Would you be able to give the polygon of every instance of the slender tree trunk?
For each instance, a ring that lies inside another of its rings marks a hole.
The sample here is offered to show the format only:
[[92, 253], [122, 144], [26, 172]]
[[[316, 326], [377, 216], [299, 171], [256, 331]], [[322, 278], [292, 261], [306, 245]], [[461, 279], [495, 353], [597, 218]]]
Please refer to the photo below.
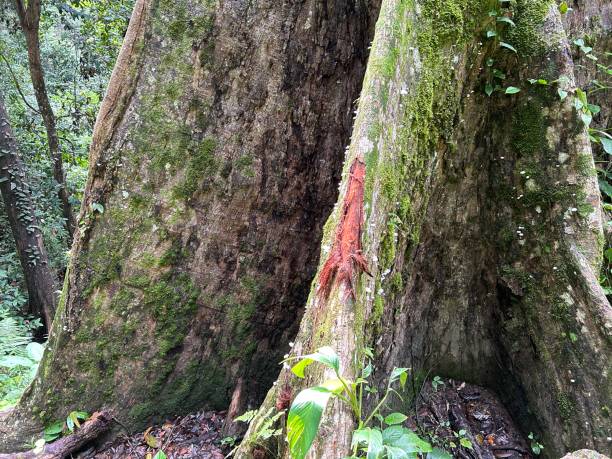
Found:
[[53, 275], [50, 269], [42, 236], [34, 210], [29, 188], [26, 180], [25, 171], [18, 152], [17, 146], [4, 105], [2, 94], [0, 94], [0, 189], [22, 267], [28, 292], [29, 306], [27, 313], [42, 318], [49, 331], [56, 306], [56, 289]]
[[[495, 389], [525, 433], [536, 432], [546, 446], [544, 457], [557, 458], [565, 452], [586, 447], [609, 451], [609, 417], [612, 310], [597, 281], [602, 251], [601, 211], [591, 149], [585, 128], [574, 109], [574, 69], [568, 40], [555, 2], [520, 0], [512, 8], [516, 27], [506, 32], [503, 39], [517, 50], [516, 54], [483, 38], [490, 8], [487, 2], [416, 1], [385, 0], [379, 18], [337, 207], [328, 221], [322, 245], [321, 264], [292, 354], [302, 355], [326, 344], [338, 350], [343, 373], [350, 378], [358, 373], [364, 347], [375, 348], [377, 384], [381, 389], [393, 367], [412, 367], [412, 377], [434, 374], [472, 382]], [[257, 436], [265, 415], [274, 415], [278, 400], [325, 379], [324, 370], [314, 367], [304, 382], [284, 369], [268, 394], [236, 457], [288, 456], [285, 439], [265, 443]], [[309, 458], [347, 457], [355, 421], [345, 405], [336, 401], [327, 411]], [[349, 280], [340, 268], [330, 284], [328, 267], [352, 220], [345, 217], [356, 202], [364, 206], [366, 217], [361, 229], [362, 251], [354, 250]], [[489, 64], [506, 75], [502, 85], [522, 88], [518, 94], [485, 93]], [[351, 191], [355, 163], [366, 162], [363, 203]], [[558, 86], [529, 85], [527, 78], [556, 80], [563, 74], [567, 79]], [[566, 90], [569, 95], [561, 101], [556, 89]], [[366, 265], [373, 276], [362, 274]], [[331, 285], [330, 295], [320, 295]]]
[[21, 0], [15, 0], [17, 12], [27, 45], [29, 70], [37, 102], [46, 130], [50, 154], [53, 165], [53, 176], [58, 185], [58, 196], [62, 206], [62, 212], [66, 222], [66, 227], [71, 241], [76, 227], [76, 221], [70, 203], [59, 140], [56, 128], [56, 120], [47, 93], [40, 53], [39, 31], [40, 15], [40, 0], [29, 0], [26, 7]]
[[226, 409], [231, 403], [237, 413], [259, 404], [277, 373], [277, 365], [296, 332], [317, 261], [323, 223], [335, 201], [344, 150], [350, 135], [355, 100], [358, 96], [377, 9], [375, 1], [264, 0], [259, 2], [192, 0], [137, 0], [130, 26], [95, 126], [90, 156], [90, 170], [80, 217], [83, 223], [75, 239], [64, 290], [40, 372], [15, 409], [0, 424], [0, 450], [11, 451], [23, 447], [24, 441], [37, 436], [45, 422], [64, 416], [67, 409], [111, 409], [123, 423], [136, 430], [152, 420], [204, 407]]

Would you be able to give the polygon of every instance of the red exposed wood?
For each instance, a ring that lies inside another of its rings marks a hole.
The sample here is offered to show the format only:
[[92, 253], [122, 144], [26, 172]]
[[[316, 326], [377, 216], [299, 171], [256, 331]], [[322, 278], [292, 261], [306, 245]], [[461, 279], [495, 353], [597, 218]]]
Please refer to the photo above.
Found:
[[361, 242], [361, 233], [364, 220], [363, 205], [364, 198], [365, 164], [360, 158], [356, 158], [351, 165], [348, 187], [343, 203], [342, 215], [329, 256], [321, 271], [317, 292], [322, 298], [327, 298], [333, 286], [344, 283], [353, 299], [355, 295], [353, 283], [353, 277], [357, 270], [369, 274], [366, 261], [363, 256]]

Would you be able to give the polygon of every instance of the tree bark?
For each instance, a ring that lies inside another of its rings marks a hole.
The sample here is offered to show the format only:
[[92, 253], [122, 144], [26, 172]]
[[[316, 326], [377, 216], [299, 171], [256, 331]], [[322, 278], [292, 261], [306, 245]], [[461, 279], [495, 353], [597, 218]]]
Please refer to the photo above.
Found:
[[0, 451], [15, 451], [37, 435], [47, 421], [62, 417], [71, 406], [90, 411], [114, 408], [120, 421], [136, 430], [155, 419], [191, 411], [196, 407], [227, 408], [231, 399], [237, 412], [258, 405], [277, 373], [277, 365], [296, 331], [317, 261], [323, 223], [336, 199], [343, 151], [349, 139], [354, 105], [362, 81], [377, 1], [264, 0], [259, 2], [191, 0], [139, 0], [95, 126], [90, 155], [90, 170], [66, 281], [48, 346], [36, 378], [13, 412], [0, 423]]
[[28, 309], [26, 313], [42, 318], [49, 331], [56, 305], [56, 289], [53, 274], [49, 266], [48, 259], [42, 236], [34, 210], [24, 168], [19, 155], [16, 142], [4, 104], [3, 97], [0, 93], [0, 189], [15, 242], [17, 251], [23, 271], [28, 294]]
[[[321, 252], [321, 268], [313, 286], [294, 348], [296, 356], [328, 344], [339, 352], [343, 374], [350, 378], [358, 373], [364, 347], [375, 348], [377, 384], [381, 390], [393, 367], [411, 367], [415, 379], [431, 374], [472, 382], [495, 390], [525, 433], [534, 431], [543, 439], [545, 457], [560, 457], [563, 453], [585, 447], [607, 451], [611, 425], [607, 407], [610, 397], [609, 363], [612, 310], [597, 281], [602, 253], [601, 211], [592, 155], [586, 129], [573, 109], [574, 69], [567, 36], [555, 3], [519, 0], [514, 7], [514, 28], [503, 38], [519, 52], [515, 54], [484, 39], [488, 9], [484, 2], [422, 0], [414, 3], [392, 0], [383, 2], [345, 168], [339, 201], [327, 224]], [[336, 281], [327, 299], [318, 294], [330, 249], [343, 231], [352, 175], [348, 171], [360, 157], [366, 162], [363, 236], [363, 258], [373, 277], [355, 272], [350, 283]], [[263, 420], [285, 392], [296, 394], [301, 388], [319, 383], [330, 375], [315, 367], [304, 382], [284, 369], [267, 396], [235, 457], [261, 457], [264, 451], [275, 457], [288, 457], [285, 440], [262, 442], [257, 434]], [[355, 422], [345, 405], [335, 401], [327, 411], [309, 458], [347, 457]], [[518, 95], [484, 94], [488, 58], [507, 76], [502, 85], [522, 88]], [[559, 86], [570, 94], [560, 101], [555, 86], [528, 85], [527, 78], [555, 80], [563, 74], [568, 80]], [[610, 24], [609, 8], [604, 10], [603, 24]], [[354, 296], [346, 293], [353, 284]]]
[[70, 240], [72, 239], [76, 226], [76, 222], [69, 197], [63, 165], [63, 160], [58, 137], [55, 117], [47, 93], [40, 53], [39, 31], [40, 15], [40, 0], [29, 0], [25, 6], [22, 0], [15, 0], [16, 8], [27, 46], [29, 69], [37, 103], [45, 126], [50, 154], [53, 165], [53, 176], [58, 185], [58, 197], [62, 206], [62, 210]]

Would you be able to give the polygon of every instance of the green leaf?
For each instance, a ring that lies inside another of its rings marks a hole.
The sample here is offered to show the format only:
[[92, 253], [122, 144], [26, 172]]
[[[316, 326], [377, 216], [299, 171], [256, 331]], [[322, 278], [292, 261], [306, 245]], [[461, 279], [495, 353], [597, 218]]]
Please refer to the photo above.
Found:
[[405, 451], [400, 448], [392, 446], [385, 446], [386, 456], [389, 459], [407, 459], [410, 457]]
[[402, 389], [404, 389], [407, 381], [408, 374], [409, 373], [405, 372], [401, 374], [400, 375], [400, 385]]
[[449, 453], [442, 449], [438, 448], [434, 448], [427, 456], [427, 459], [452, 459], [452, 457]]
[[105, 213], [104, 212], [104, 207], [102, 204], [98, 203], [92, 203], [91, 205], [92, 209], [94, 212], [98, 212], [101, 214]]
[[497, 32], [493, 30], [488, 30], [486, 33], [486, 37], [489, 38], [491, 38], [497, 36]]
[[303, 459], [308, 452], [316, 436], [322, 415], [332, 394], [330, 391], [322, 387], [314, 387], [303, 390], [297, 395], [290, 408], [287, 421], [287, 440], [288, 440], [292, 458], [297, 459]]
[[73, 412], [78, 419], [82, 420], [86, 420], [90, 418], [90, 414], [88, 412], [82, 411], [75, 411]]
[[393, 425], [383, 430], [382, 434], [383, 438], [383, 444], [388, 445], [393, 445], [401, 438], [404, 433], [406, 429], [401, 426], [397, 425]]
[[498, 69], [493, 69], [493, 72], [492, 72], [495, 77], [503, 80], [504, 78], [505, 80], [506, 76], [503, 72]]
[[394, 425], [403, 423], [406, 419], [409, 419], [403, 414], [398, 412], [394, 412], [385, 417], [384, 422], [388, 425]]
[[575, 343], [578, 339], [577, 335], [575, 333], [571, 332], [569, 334], [570, 341], [573, 343]]
[[153, 458], [154, 459], [167, 459], [167, 458], [166, 454], [162, 451], [161, 450], [157, 452]]
[[493, 91], [493, 86], [489, 83], [488, 82], [485, 86], [485, 94], [490, 97], [492, 95]]
[[577, 88], [576, 91], [576, 95], [581, 102], [582, 102], [583, 106], [587, 106], [588, 105], [586, 93], [579, 88]]
[[61, 434], [64, 428], [64, 422], [62, 421], [55, 421], [55, 422], [46, 427], [45, 427], [44, 431], [43, 431], [45, 435], [50, 435], [50, 436], [54, 435]]
[[559, 12], [562, 14], [566, 14], [568, 11], [568, 5], [566, 1], [564, 1], [559, 4]]
[[69, 431], [72, 432], [73, 432], [75, 425], [73, 418], [69, 415], [66, 419], [66, 425]]
[[365, 444], [367, 447], [367, 459], [377, 459], [379, 456], [383, 448], [383, 436], [379, 429], [366, 428], [354, 430], [352, 441], [352, 447]]
[[590, 111], [592, 115], [595, 115], [599, 113], [601, 109], [600, 106], [593, 104], [588, 103], [587, 106], [588, 110]]
[[460, 438], [460, 445], [464, 447], [470, 449], [474, 449], [470, 440], [466, 438]]
[[39, 363], [41, 359], [44, 352], [44, 348], [45, 347], [40, 344], [35, 342], [30, 342], [26, 347], [26, 352], [29, 357], [34, 361]]
[[592, 121], [592, 117], [590, 113], [591, 112], [585, 113], [586, 112], [581, 112], [580, 115], [581, 119], [585, 125], [585, 126], [589, 127]]
[[396, 446], [403, 449], [406, 453], [424, 453], [431, 452], [432, 448], [430, 444], [422, 439], [416, 434], [408, 429], [404, 428], [402, 435], [397, 441], [393, 442], [392, 446]]
[[612, 248], [608, 248], [604, 253], [606, 258], [609, 262], [612, 262]]
[[517, 50], [511, 45], [505, 42], [500, 42], [500, 46], [505, 48], [515, 53], [517, 53]]
[[372, 364], [370, 362], [367, 366], [362, 369], [362, 372], [361, 377], [365, 379], [366, 379], [372, 374], [373, 368]]
[[491, 58], [487, 58], [486, 63], [487, 66], [490, 67], [494, 64], [495, 60]]
[[409, 372], [409, 368], [394, 368], [391, 373], [390, 377], [389, 378], [389, 385], [398, 380], [402, 374]]
[[[325, 389], [336, 395], [342, 392], [345, 388], [341, 380], [337, 378], [328, 379], [319, 386]], [[345, 381], [346, 385], [349, 386], [353, 384], [349, 381]]]
[[304, 356], [291, 370], [295, 375], [301, 378], [305, 378], [304, 370], [315, 361], [321, 363], [339, 373], [339, 357], [331, 347], [324, 346], [320, 348], [314, 353]]
[[562, 101], [566, 98], [568, 94], [567, 91], [560, 89], [557, 90], [560, 100]]
[[507, 23], [513, 27], [517, 26], [516, 25], [511, 19], [505, 16], [503, 16], [497, 18], [497, 22]]
[[520, 90], [520, 89], [516, 87], [512, 86], [510, 86], [505, 89], [505, 94], [515, 94], [521, 91]]
[[608, 154], [612, 155], [612, 139], [611, 139], [604, 137], [599, 137], [599, 140], [601, 143], [605, 152]]
[[249, 423], [254, 419], [257, 414], [258, 410], [249, 410], [234, 419], [234, 422], [238, 421], [241, 422]]

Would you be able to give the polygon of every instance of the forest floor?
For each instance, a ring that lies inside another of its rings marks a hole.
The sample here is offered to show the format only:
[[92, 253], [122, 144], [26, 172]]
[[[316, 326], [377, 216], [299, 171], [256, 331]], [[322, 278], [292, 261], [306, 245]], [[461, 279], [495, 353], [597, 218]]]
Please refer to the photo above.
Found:
[[[450, 379], [438, 379], [422, 388], [417, 399], [417, 408], [407, 422], [410, 428], [428, 437], [436, 443], [452, 453], [453, 457], [464, 459], [494, 459], [498, 458], [521, 459], [533, 458], [532, 447], [514, 424], [510, 415], [493, 392], [481, 387]], [[191, 414], [150, 428], [143, 432], [131, 435], [122, 435], [113, 442], [95, 450], [91, 449], [74, 456], [79, 459], [154, 459], [157, 452], [162, 451], [168, 459], [223, 459], [233, 446], [225, 443], [232, 439], [223, 439], [221, 432], [226, 413], [208, 411]]]
[[132, 459], [151, 459], [161, 450], [168, 459], [223, 459], [227, 451], [220, 444], [222, 439], [221, 430], [226, 413], [210, 412], [198, 412], [152, 427], [143, 432], [131, 435], [121, 435], [116, 440], [100, 449], [85, 451], [74, 457], [81, 459], [115, 459], [119, 458]]

